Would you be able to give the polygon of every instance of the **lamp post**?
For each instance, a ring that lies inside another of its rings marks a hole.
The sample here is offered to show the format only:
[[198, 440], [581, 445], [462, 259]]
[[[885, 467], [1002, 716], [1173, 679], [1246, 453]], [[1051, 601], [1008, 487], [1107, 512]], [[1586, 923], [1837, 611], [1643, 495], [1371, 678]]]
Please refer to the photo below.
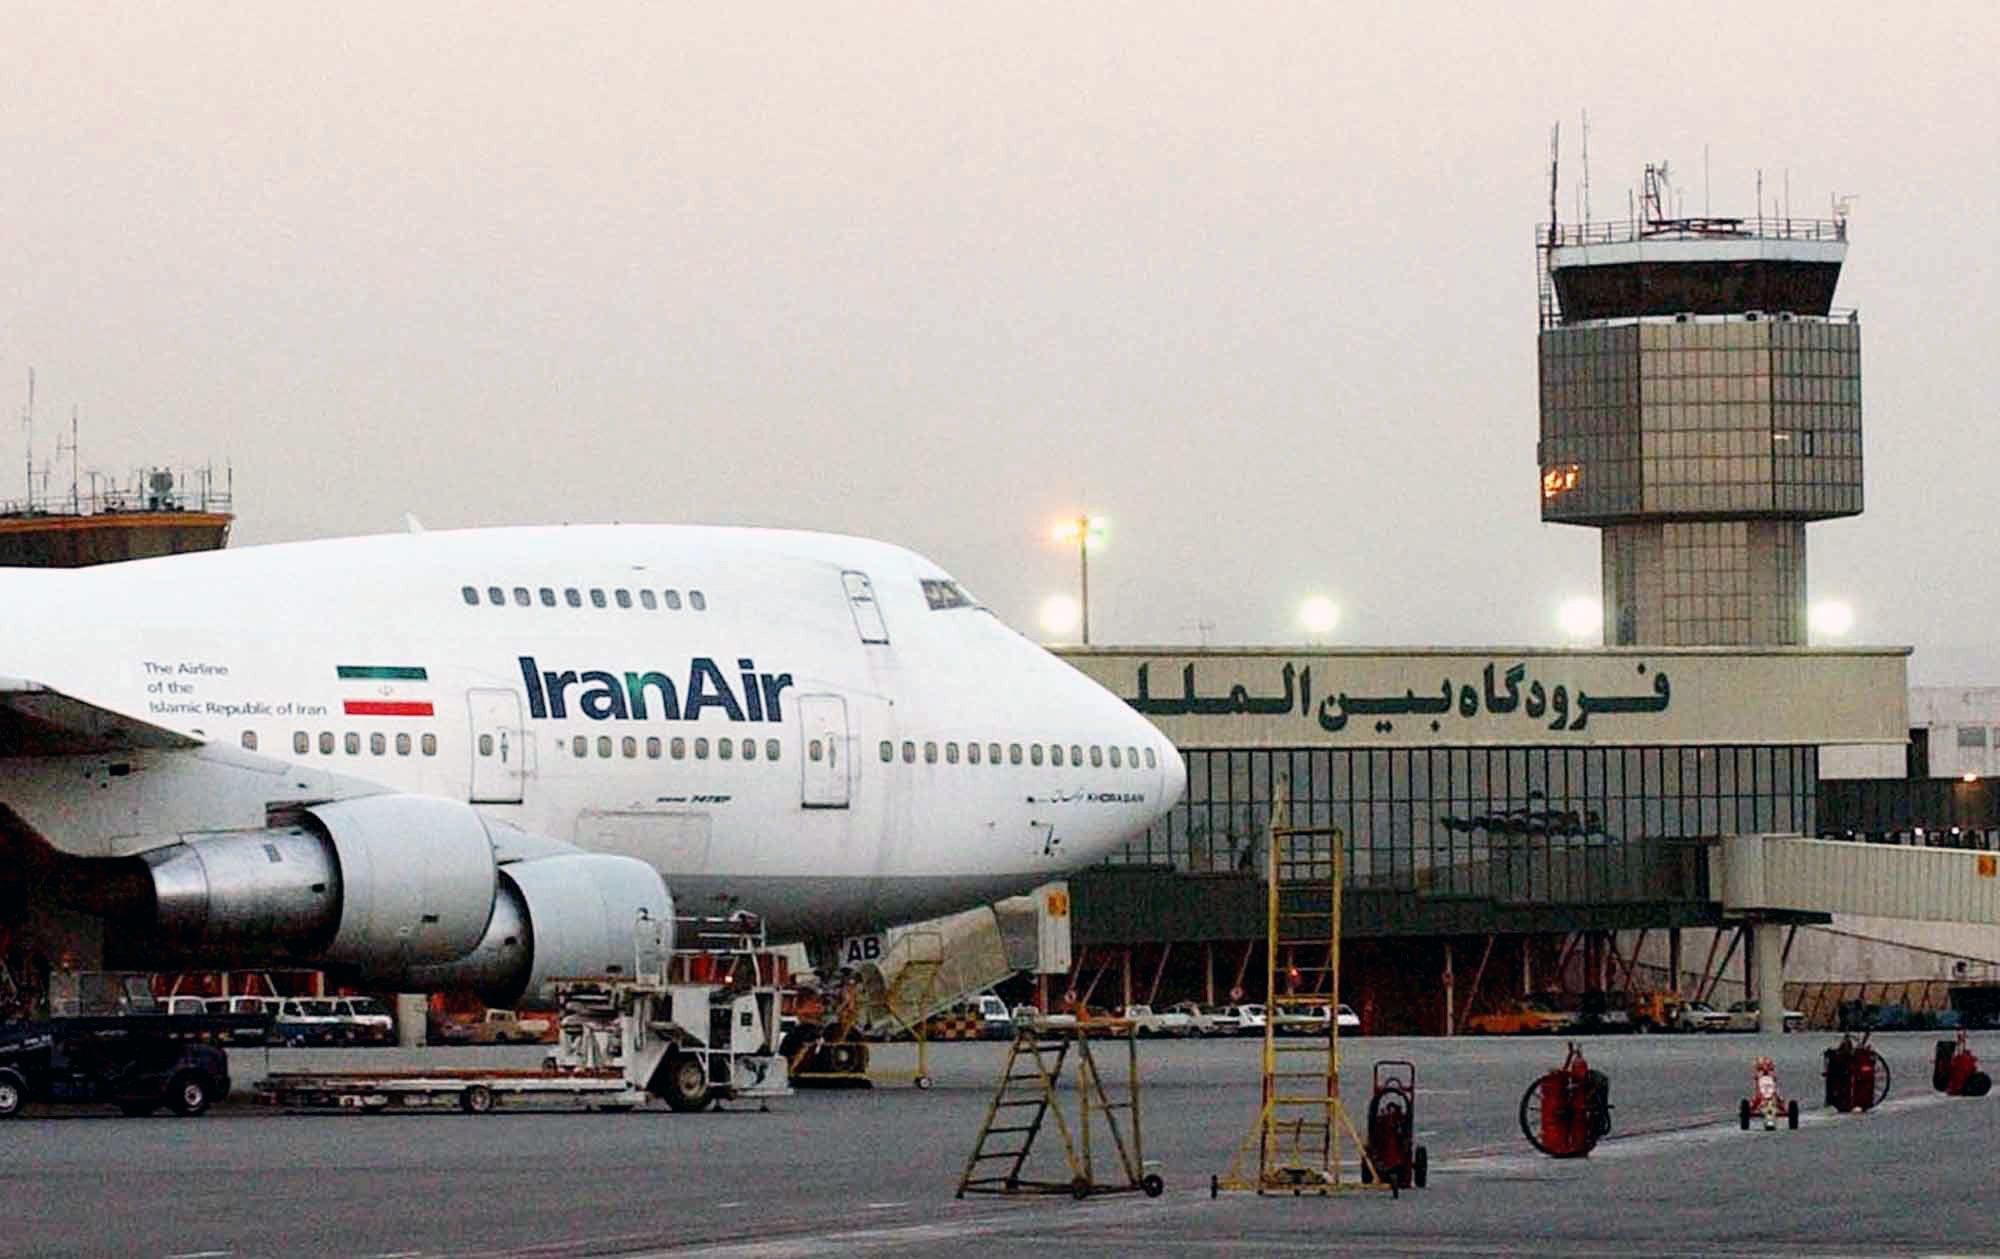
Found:
[[1082, 513], [1060, 523], [1054, 528], [1054, 538], [1064, 544], [1074, 539], [1078, 550], [1080, 582], [1081, 634], [1082, 645], [1090, 644], [1090, 623], [1088, 577], [1088, 554], [1091, 546], [1103, 544], [1107, 522], [1101, 517]]

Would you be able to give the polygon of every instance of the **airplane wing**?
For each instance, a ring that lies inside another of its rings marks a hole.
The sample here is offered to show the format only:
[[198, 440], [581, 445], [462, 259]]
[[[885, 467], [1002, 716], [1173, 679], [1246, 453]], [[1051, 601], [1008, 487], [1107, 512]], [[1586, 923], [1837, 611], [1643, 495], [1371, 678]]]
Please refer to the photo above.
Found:
[[204, 741], [64, 693], [32, 680], [0, 676], [0, 757], [51, 756], [136, 749], [172, 749], [198, 747]]

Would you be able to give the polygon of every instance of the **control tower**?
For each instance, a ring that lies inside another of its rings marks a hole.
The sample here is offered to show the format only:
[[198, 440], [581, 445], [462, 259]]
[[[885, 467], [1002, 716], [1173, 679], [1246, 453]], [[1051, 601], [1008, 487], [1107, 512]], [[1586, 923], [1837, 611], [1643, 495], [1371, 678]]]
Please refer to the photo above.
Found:
[[1565, 225], [1553, 219], [1538, 230], [1540, 434], [1537, 451], [1543, 520], [1600, 529], [1604, 642], [1609, 645], [1803, 645], [1806, 641], [1806, 524], [1862, 512], [1860, 325], [1857, 313], [1831, 305], [1847, 246], [1847, 220], [1669, 218], [1665, 168], [1647, 167], [1641, 217], [1635, 221]]
[[188, 471], [156, 466], [134, 474], [129, 485], [95, 484], [86, 492], [73, 487], [69, 495], [34, 497], [0, 504], [0, 566], [67, 568], [223, 548], [234, 520], [232, 478], [227, 468], [219, 478], [209, 466]]

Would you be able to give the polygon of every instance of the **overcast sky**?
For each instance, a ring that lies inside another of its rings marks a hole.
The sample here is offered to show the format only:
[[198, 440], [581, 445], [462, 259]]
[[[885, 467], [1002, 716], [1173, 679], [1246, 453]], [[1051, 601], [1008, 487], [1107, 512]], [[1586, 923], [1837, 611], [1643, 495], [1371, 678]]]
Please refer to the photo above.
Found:
[[[1110, 544], [1091, 565], [1097, 641], [1297, 642], [1299, 601], [1324, 592], [1344, 609], [1337, 641], [1393, 645], [1551, 642], [1562, 597], [1597, 592], [1597, 533], [1538, 521], [1533, 226], [1546, 218], [1549, 126], [1563, 121], [1565, 218], [1574, 218], [1580, 112], [1588, 110], [1595, 215], [1620, 218], [1645, 161], [1670, 160], [1688, 213], [1754, 214], [1756, 177], [1803, 218], [1852, 195], [1852, 249], [1836, 302], [1862, 311], [1867, 514], [1810, 529], [1812, 595], [1852, 600], [1858, 641], [1916, 645], [1914, 681], [2000, 683], [2000, 577], [1995, 576], [1996, 136], [2000, 136], [2000, 5], [1166, 5], [1088, 5], [0, 4], [0, 415], [18, 415], [36, 368], [39, 457], [76, 406], [86, 469], [211, 459], [234, 464], [239, 545], [401, 528], [602, 520], [770, 523], [877, 535], [922, 550], [1031, 632], [1043, 596], [1075, 587], [1075, 557], [1047, 541], [1049, 521], [1083, 503], [1111, 520]], [[22, 492], [21, 429], [0, 427], [0, 498]]]

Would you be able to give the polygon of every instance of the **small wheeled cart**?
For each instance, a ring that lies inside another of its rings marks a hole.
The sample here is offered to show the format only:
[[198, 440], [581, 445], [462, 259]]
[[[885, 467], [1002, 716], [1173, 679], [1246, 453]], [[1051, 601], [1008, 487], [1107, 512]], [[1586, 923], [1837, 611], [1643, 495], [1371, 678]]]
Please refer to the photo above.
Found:
[[1740, 1129], [1749, 1130], [1753, 1116], [1761, 1117], [1764, 1130], [1773, 1131], [1782, 1117], [1789, 1129], [1796, 1130], [1799, 1125], [1800, 1108], [1796, 1099], [1785, 1099], [1779, 1089], [1773, 1060], [1767, 1056], [1760, 1056], [1753, 1061], [1753, 1096], [1740, 1100], [1738, 1116]]
[[1407, 1060], [1383, 1060], [1374, 1065], [1372, 1092], [1367, 1113], [1367, 1155], [1360, 1172], [1365, 1183], [1376, 1175], [1395, 1189], [1427, 1186], [1428, 1150], [1415, 1142], [1416, 1067]]

